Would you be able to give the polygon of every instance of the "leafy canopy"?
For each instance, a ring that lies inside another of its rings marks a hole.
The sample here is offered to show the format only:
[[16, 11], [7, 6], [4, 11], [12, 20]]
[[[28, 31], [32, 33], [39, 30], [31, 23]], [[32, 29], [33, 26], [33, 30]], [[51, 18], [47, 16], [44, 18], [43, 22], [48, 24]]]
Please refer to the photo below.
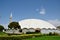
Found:
[[11, 22], [8, 26], [8, 28], [10, 28], [13, 29], [11, 28], [17, 29], [15, 28], [21, 29], [21, 27], [18, 22]]
[[1, 24], [0, 27], [0, 31], [3, 31], [4, 28]]

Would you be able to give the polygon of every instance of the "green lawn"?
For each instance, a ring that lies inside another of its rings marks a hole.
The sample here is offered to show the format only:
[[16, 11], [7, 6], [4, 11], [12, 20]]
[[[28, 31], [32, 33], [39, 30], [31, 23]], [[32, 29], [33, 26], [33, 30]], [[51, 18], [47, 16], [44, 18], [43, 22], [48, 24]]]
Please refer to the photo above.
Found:
[[0, 35], [6, 35], [6, 33], [2, 32], [0, 32]]
[[[17, 39], [16, 40], [24, 39], [25, 40], [60, 40], [60, 35], [58, 36], [59, 35], [55, 36], [46, 36], [48, 35], [43, 36], [45, 35], [41, 36], [41, 34], [27, 34], [16, 35], [12, 35], [10, 36], [3, 32], [0, 32], [0, 39], [4, 39], [3, 40], [7, 39], [11, 40], [9, 39], [13, 40]], [[37, 36], [38, 35], [38, 37], [33, 37], [36, 36]]]
[[25, 40], [60, 40], [60, 36], [41, 36], [41, 37], [29, 38]]

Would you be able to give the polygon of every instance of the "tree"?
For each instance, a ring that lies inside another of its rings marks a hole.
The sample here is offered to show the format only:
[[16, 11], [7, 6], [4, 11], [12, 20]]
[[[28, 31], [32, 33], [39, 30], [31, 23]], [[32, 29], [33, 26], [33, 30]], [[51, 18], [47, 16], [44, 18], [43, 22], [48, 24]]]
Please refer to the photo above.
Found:
[[1, 24], [0, 27], [0, 31], [3, 31], [4, 28]]
[[21, 29], [21, 27], [18, 22], [11, 22], [8, 26], [8, 28], [13, 29], [11, 28], [18, 29], [16, 28]]
[[41, 31], [39, 30], [35, 30], [35, 32], [39, 33]]
[[60, 29], [60, 26], [57, 26], [58, 29]]

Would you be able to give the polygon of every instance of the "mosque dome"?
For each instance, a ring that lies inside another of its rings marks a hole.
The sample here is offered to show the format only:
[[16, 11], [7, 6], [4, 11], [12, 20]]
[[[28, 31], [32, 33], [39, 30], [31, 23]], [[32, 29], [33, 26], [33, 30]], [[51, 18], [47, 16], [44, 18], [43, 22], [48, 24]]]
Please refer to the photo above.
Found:
[[20, 25], [22, 29], [25, 28], [29, 29], [30, 28], [34, 28], [34, 29], [38, 28], [43, 29], [41, 28], [51, 29], [55, 29], [57, 28], [48, 22], [43, 20], [37, 19], [26, 19], [24, 20], [19, 21], [19, 25]]

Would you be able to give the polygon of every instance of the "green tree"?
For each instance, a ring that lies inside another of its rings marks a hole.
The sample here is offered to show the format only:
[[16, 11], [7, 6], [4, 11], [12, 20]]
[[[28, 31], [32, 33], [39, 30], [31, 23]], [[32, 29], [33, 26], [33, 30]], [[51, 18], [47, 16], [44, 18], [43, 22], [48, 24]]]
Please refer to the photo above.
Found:
[[8, 26], [8, 28], [13, 29], [11, 28], [18, 29], [16, 28], [21, 29], [21, 27], [18, 22], [11, 22]]
[[60, 26], [57, 26], [58, 29], [60, 29]]
[[1, 24], [0, 27], [0, 31], [3, 31], [4, 28]]

